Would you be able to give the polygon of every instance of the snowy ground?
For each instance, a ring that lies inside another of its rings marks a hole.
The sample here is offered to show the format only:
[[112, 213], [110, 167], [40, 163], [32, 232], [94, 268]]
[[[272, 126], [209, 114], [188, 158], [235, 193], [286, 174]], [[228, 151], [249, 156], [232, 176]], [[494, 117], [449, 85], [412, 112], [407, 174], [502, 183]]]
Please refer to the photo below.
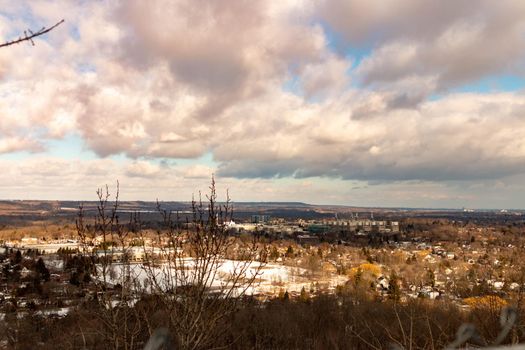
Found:
[[[307, 291], [321, 289], [327, 291], [333, 290], [338, 285], [343, 284], [347, 281], [347, 277], [329, 273], [321, 278], [312, 277], [305, 269], [274, 264], [266, 264], [262, 266], [258, 262], [249, 264], [245, 272], [244, 278], [249, 278], [257, 274], [255, 283], [247, 291], [247, 295], [255, 294], [277, 295], [280, 291], [299, 292], [304, 287]], [[146, 267], [141, 264], [134, 264], [129, 267], [129, 274], [136, 283], [149, 289], [152, 274], [155, 276], [155, 280], [162, 289], [167, 289], [177, 283], [181, 285], [184, 279], [174, 268], [170, 269], [167, 264], [156, 267]], [[245, 263], [241, 261], [223, 260], [216, 267], [216, 273], [214, 278], [210, 278], [208, 284], [212, 290], [221, 290], [222, 287], [231, 285], [231, 278], [237, 275], [237, 272]], [[117, 283], [123, 277], [124, 265], [114, 264], [109, 275], [109, 283]], [[191, 259], [185, 259], [185, 267], [186, 275], [192, 276], [194, 263]]]

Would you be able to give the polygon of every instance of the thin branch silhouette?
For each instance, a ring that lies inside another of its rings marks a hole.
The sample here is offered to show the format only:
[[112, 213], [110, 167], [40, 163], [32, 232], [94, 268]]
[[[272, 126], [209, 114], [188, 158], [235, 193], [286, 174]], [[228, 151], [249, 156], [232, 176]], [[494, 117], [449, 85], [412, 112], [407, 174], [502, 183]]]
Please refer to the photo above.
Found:
[[28, 41], [34, 46], [35, 44], [33, 40], [33, 39], [49, 32], [61, 24], [65, 22], [63, 18], [62, 20], [58, 22], [49, 28], [43, 27], [38, 31], [37, 32], [33, 32], [29, 29], [26, 31], [24, 31], [24, 36], [18, 38], [4, 43], [0, 44], [0, 48], [12, 45], [21, 43], [22, 42]]

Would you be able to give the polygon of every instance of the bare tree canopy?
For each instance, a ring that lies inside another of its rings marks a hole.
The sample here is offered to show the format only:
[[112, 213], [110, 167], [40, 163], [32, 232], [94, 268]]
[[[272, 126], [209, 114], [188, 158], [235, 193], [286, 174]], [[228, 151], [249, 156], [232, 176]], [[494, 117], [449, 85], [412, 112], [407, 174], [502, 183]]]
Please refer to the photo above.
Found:
[[64, 23], [64, 19], [63, 19], [58, 22], [49, 28], [43, 27], [38, 31], [34, 32], [29, 29], [26, 31], [24, 31], [24, 36], [22, 36], [17, 39], [16, 39], [0, 44], [0, 48], [20, 43], [25, 41], [29, 41], [34, 47], [34, 43], [33, 39], [49, 32], [61, 24]]

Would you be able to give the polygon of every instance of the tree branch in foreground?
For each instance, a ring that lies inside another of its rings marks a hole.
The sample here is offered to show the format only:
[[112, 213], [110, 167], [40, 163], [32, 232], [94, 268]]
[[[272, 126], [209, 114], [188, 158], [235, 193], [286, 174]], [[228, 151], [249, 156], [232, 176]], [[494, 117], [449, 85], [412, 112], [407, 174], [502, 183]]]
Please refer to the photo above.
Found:
[[[64, 23], [64, 19], [63, 19], [52, 26], [48, 28], [44, 27], [43, 28], [36, 32], [32, 32], [29, 28], [28, 31], [24, 31], [24, 36], [14, 40], [8, 41], [4, 43], [0, 44], [0, 48], [20, 43], [26, 41], [30, 41], [33, 46], [35, 45], [33, 41], [33, 39], [49, 32], [61, 24]], [[29, 32], [29, 36], [28, 34], [27, 32]]]

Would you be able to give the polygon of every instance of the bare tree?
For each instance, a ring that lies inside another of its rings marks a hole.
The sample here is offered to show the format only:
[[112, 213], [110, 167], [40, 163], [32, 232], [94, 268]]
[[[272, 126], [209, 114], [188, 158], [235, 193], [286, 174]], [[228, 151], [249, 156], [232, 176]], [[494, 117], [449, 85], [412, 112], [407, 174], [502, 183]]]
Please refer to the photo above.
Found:
[[93, 309], [86, 316], [90, 318], [94, 316], [102, 327], [98, 327], [99, 335], [111, 349], [136, 349], [136, 343], [144, 328], [138, 310], [134, 308], [134, 304], [141, 296], [142, 289], [137, 283], [137, 274], [131, 263], [131, 244], [140, 224], [137, 215], [131, 214], [128, 222], [122, 223], [120, 217], [119, 186], [118, 181], [114, 200], [110, 203], [110, 193], [108, 187], [97, 191], [98, 200], [95, 215], [92, 223], [87, 223], [84, 210], [81, 206], [76, 224], [81, 244], [83, 256], [86, 261], [88, 272], [94, 276], [88, 279], [93, 298], [91, 305]]
[[64, 23], [64, 19], [63, 19], [50, 27], [43, 27], [39, 30], [35, 32], [29, 29], [26, 32], [25, 30], [23, 36], [19, 36], [19, 38], [4, 42], [4, 43], [0, 44], [0, 48], [9, 46], [21, 43], [26, 41], [30, 42], [34, 47], [35, 44], [33, 40], [33, 39], [43, 35], [49, 32], [57, 27], [61, 24]]
[[210, 349], [214, 347], [218, 338], [227, 332], [232, 325], [230, 318], [238, 309], [246, 296], [251, 295], [266, 261], [267, 249], [255, 239], [248, 241], [231, 236], [228, 228], [233, 212], [229, 196], [223, 204], [218, 203], [214, 178], [205, 201], [200, 198], [192, 201], [190, 213], [185, 217], [164, 209], [157, 203], [161, 219], [155, 230], [144, 229], [138, 213], [130, 214], [129, 222], [121, 223], [118, 183], [114, 201], [110, 201], [111, 197], [108, 188], [97, 190], [98, 199], [95, 217], [89, 219], [81, 207], [77, 221], [77, 229], [82, 245], [83, 256], [92, 261], [91, 272], [93, 276], [89, 286], [94, 296], [91, 309], [82, 320], [84, 324], [94, 319], [98, 320], [98, 337], [105, 340], [108, 349], [133, 349], [143, 344], [144, 338], [162, 327], [170, 332], [179, 349]]
[[[163, 218], [163, 227], [157, 231], [155, 241], [150, 248], [145, 247], [147, 261], [145, 265], [152, 293], [159, 296], [166, 315], [167, 326], [175, 335], [181, 349], [210, 349], [215, 346], [214, 341], [227, 330], [230, 324], [228, 318], [232, 316], [245, 296], [251, 294], [266, 260], [266, 247], [258, 243], [255, 238], [250, 242], [244, 242], [229, 235], [228, 226], [232, 216], [232, 207], [229, 196], [224, 204], [218, 204], [214, 178], [205, 202], [200, 198], [192, 201], [191, 219], [183, 220], [177, 215], [159, 208]], [[235, 258], [226, 260], [227, 256]]]

